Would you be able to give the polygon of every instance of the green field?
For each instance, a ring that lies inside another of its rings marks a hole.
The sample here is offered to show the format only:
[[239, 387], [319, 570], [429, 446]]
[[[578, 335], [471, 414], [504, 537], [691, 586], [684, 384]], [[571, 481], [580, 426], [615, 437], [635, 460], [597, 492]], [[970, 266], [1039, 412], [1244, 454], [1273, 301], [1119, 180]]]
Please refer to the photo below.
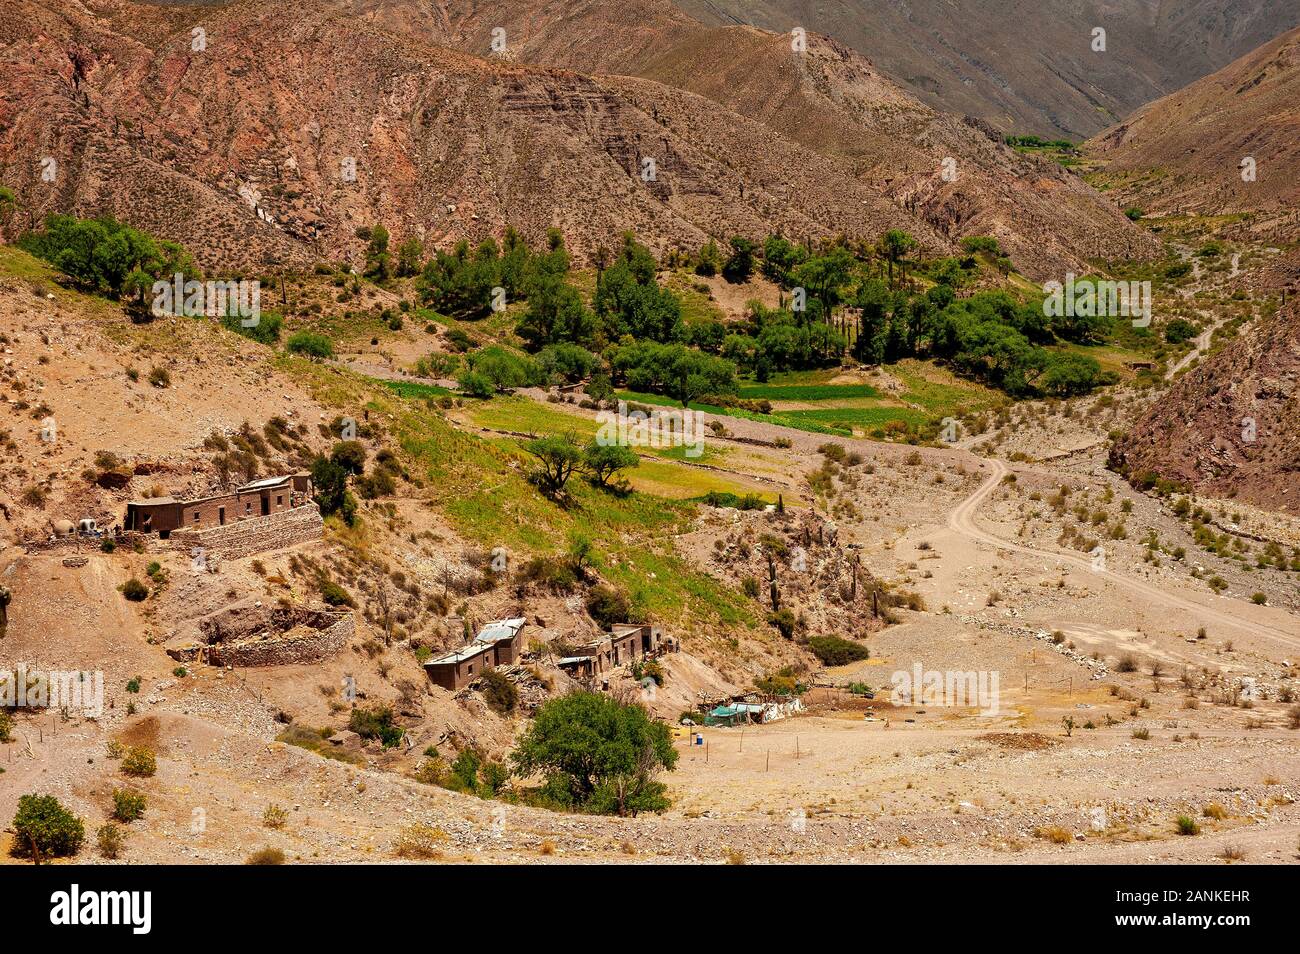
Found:
[[378, 383], [402, 397], [421, 399], [455, 395], [454, 391], [445, 387], [417, 382], [382, 380], [373, 379]]

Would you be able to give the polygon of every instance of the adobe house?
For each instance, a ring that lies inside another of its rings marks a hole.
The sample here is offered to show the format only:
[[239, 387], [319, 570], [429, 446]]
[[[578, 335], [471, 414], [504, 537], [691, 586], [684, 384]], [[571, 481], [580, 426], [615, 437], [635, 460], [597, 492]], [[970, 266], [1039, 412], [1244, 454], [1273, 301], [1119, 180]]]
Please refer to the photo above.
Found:
[[488, 622], [473, 640], [458, 649], [427, 661], [424, 665], [427, 674], [434, 683], [455, 692], [478, 678], [486, 669], [502, 665], [513, 665], [524, 653], [522, 631], [527, 622], [523, 617]]
[[429, 660], [424, 665], [425, 670], [431, 680], [436, 684], [451, 691], [456, 691], [467, 685], [494, 665], [495, 653], [493, 644], [472, 642], [465, 646]]
[[473, 642], [490, 645], [494, 648], [494, 665], [513, 665], [523, 654], [524, 648], [522, 632], [527, 620], [523, 618], [513, 618], [486, 623]]
[[183, 501], [170, 496], [128, 502], [122, 530], [144, 533], [157, 533], [161, 539], [167, 539], [172, 531], [182, 528], [206, 529], [257, 517], [267, 516], [300, 506], [310, 500], [311, 485], [309, 475], [299, 474], [265, 478], [240, 486], [230, 493]]

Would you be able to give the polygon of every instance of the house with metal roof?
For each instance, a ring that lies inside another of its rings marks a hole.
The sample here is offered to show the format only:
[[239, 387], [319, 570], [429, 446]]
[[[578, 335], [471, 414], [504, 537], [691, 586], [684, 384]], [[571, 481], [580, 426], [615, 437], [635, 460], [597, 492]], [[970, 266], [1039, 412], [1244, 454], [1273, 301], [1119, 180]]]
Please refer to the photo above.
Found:
[[512, 665], [523, 655], [524, 650], [522, 633], [526, 623], [526, 618], [512, 618], [488, 622], [471, 641], [456, 649], [431, 659], [424, 664], [425, 671], [433, 682], [451, 691], [457, 691], [480, 677], [485, 670], [495, 666]]

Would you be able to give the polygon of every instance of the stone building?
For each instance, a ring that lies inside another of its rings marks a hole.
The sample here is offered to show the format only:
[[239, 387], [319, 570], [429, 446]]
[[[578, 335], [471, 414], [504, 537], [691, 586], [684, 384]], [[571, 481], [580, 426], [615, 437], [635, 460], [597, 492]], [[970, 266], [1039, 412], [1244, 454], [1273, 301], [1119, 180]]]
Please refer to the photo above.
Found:
[[228, 525], [244, 520], [269, 516], [311, 503], [311, 482], [308, 473], [265, 478], [242, 485], [229, 493], [190, 500], [179, 500], [173, 497], [160, 497], [128, 502], [123, 524], [123, 531], [157, 534], [160, 539], [168, 539], [172, 531], [180, 529], [201, 530]]

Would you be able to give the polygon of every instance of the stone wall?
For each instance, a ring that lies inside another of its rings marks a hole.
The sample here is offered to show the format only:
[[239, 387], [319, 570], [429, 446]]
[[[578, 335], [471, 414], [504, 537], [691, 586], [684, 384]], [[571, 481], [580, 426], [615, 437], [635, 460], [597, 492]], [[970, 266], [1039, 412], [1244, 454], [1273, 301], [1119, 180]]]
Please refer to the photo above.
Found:
[[197, 549], [229, 559], [234, 559], [285, 546], [320, 539], [324, 522], [315, 503], [307, 503], [296, 508], [267, 516], [241, 520], [234, 523], [200, 530], [180, 529], [171, 532], [168, 541], [173, 548], [189, 553]]
[[355, 621], [352, 613], [342, 613], [335, 622], [325, 628], [304, 633], [231, 644], [217, 644], [207, 648], [207, 660], [212, 666], [249, 667], [314, 663], [329, 658], [343, 649], [355, 631]]

